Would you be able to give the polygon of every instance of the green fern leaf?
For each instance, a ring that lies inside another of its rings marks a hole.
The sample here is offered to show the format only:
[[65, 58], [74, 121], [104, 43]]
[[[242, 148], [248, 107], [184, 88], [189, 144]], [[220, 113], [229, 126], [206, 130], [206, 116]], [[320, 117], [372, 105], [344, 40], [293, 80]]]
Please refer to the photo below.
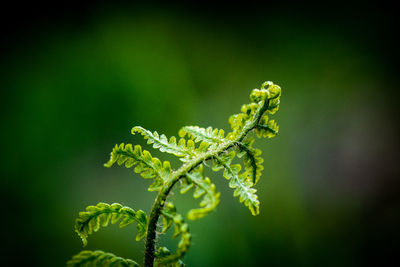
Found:
[[214, 147], [226, 141], [224, 137], [224, 130], [214, 129], [211, 127], [206, 128], [202, 128], [197, 126], [184, 126], [179, 132], [179, 136], [184, 138], [187, 134], [194, 142], [204, 142]]
[[139, 126], [137, 126], [132, 129], [132, 134], [139, 133], [146, 139], [148, 144], [152, 144], [154, 148], [158, 149], [162, 152], [166, 152], [183, 158], [180, 159], [185, 162], [192, 158], [196, 156], [194, 145], [193, 141], [189, 140], [186, 145], [186, 139], [181, 138], [178, 143], [175, 137], [173, 135], [169, 140], [164, 134], [160, 135], [156, 132], [152, 133], [150, 131], [143, 128]]
[[237, 164], [231, 165], [229, 161], [228, 162], [220, 157], [216, 156], [216, 160], [222, 165], [223, 165], [225, 169], [223, 174], [226, 179], [230, 180], [229, 185], [231, 188], [235, 189], [234, 194], [235, 197], [239, 197], [240, 202], [244, 202], [245, 206], [247, 206], [250, 210], [253, 215], [259, 215], [259, 201], [257, 195], [255, 194], [257, 190], [252, 188], [253, 184], [247, 177], [246, 173], [239, 175], [241, 169], [241, 165]]
[[180, 192], [181, 194], [185, 194], [187, 192], [192, 188], [194, 187], [194, 184], [190, 182], [189, 183], [186, 177], [184, 177], [180, 179], [180, 184], [181, 182], [180, 189], [181, 187]]
[[251, 180], [253, 184], [256, 184], [259, 180], [261, 176], [262, 172], [264, 168], [262, 164], [265, 161], [260, 156], [262, 152], [260, 149], [256, 149], [252, 147], [253, 141], [254, 143], [254, 138], [248, 138], [245, 142], [241, 143], [238, 143], [238, 149], [239, 151], [238, 156], [242, 157], [244, 154], [244, 165], [246, 170], [246, 174]]
[[233, 140], [240, 131], [245, 127], [246, 123], [250, 120], [251, 116], [246, 113], [238, 113], [240, 114], [235, 114], [230, 117], [229, 119], [229, 123], [233, 132], [229, 133], [226, 137], [232, 140]]
[[150, 179], [156, 177], [156, 181], [150, 186], [149, 191], [155, 191], [159, 190], [161, 185], [169, 178], [172, 172], [170, 163], [167, 161], [162, 162], [157, 158], [151, 156], [150, 152], [143, 150], [140, 145], [136, 145], [133, 149], [131, 144], [124, 145], [124, 143], [119, 144], [121, 145], [117, 145], [112, 149], [110, 160], [104, 166], [109, 167], [116, 163], [119, 165], [125, 164], [125, 167], [130, 168], [135, 166], [134, 170], [136, 173], [140, 173], [142, 177], [146, 179]]
[[214, 157], [212, 169], [214, 171], [218, 171], [222, 169], [227, 165], [230, 165], [235, 156], [236, 155], [234, 151], [229, 151], [231, 152], [223, 153], [218, 157]]
[[268, 82], [264, 82], [261, 86], [261, 89], [255, 89], [251, 92], [250, 96], [250, 100], [254, 103], [258, 103], [261, 101], [269, 100], [271, 103], [269, 104], [268, 111], [272, 114], [276, 112], [276, 110], [274, 111], [279, 105], [279, 102], [281, 94], [281, 88], [277, 85], [270, 81], [266, 81]]
[[268, 113], [273, 114], [277, 111], [279, 110], [281, 91], [281, 90], [280, 86], [277, 85], [270, 81], [266, 82], [264, 82], [261, 87], [261, 90], [265, 90], [268, 91], [268, 96], [269, 104], [267, 109]]
[[160, 191], [164, 183], [164, 182], [160, 177], [156, 177], [158, 178], [155, 178], [154, 182], [149, 186], [148, 191], [152, 192], [156, 191]]
[[157, 259], [155, 263], [155, 266], [158, 267], [178, 267], [185, 266], [181, 259], [180, 260], [173, 262], [167, 263], [162, 261], [162, 258], [165, 258], [173, 254], [165, 247], [159, 247], [156, 253], [155, 252], [155, 256]]
[[270, 120], [268, 121], [264, 115], [260, 122], [259, 126], [258, 124], [256, 130], [257, 137], [261, 138], [262, 137], [272, 138], [276, 136], [277, 135], [279, 130], [279, 126], [277, 124], [274, 120]]
[[124, 227], [134, 222], [137, 222], [137, 228], [138, 232], [136, 238], [137, 242], [145, 236], [147, 227], [147, 217], [145, 213], [141, 210], [134, 211], [134, 210], [128, 207], [125, 207], [120, 204], [116, 203], [112, 204], [103, 203], [99, 203], [95, 206], [88, 206], [84, 212], [80, 212], [78, 217], [75, 222], [75, 230], [81, 238], [85, 247], [87, 243], [87, 237], [93, 233], [98, 231], [102, 227], [106, 227], [111, 221], [111, 224], [117, 224], [120, 220], [120, 228]]
[[158, 267], [181, 267], [185, 266], [185, 265], [181, 259], [174, 261], [169, 262], [163, 261], [163, 258], [166, 258], [172, 255], [172, 253], [165, 247], [159, 247], [158, 251], [154, 254], [157, 259], [155, 263], [155, 266]]
[[106, 267], [110, 266], [117, 267], [140, 267], [135, 261], [129, 259], [125, 259], [118, 257], [111, 253], [107, 253], [99, 250], [93, 251], [86, 250], [82, 251], [67, 262], [67, 267]]
[[[279, 108], [281, 92], [281, 88], [271, 82], [264, 82], [261, 87], [261, 89], [253, 89], [250, 95], [250, 99], [253, 103], [243, 105], [241, 109], [241, 113], [232, 115], [229, 119], [230, 126], [233, 131], [227, 135], [227, 138], [232, 140], [240, 133], [247, 123], [251, 123], [251, 122], [259, 112], [262, 114], [266, 111], [271, 114], [274, 114]], [[263, 115], [261, 119], [261, 127], [259, 122], [256, 129], [257, 136], [262, 137], [268, 137], [270, 138], [276, 135], [278, 130], [277, 126], [273, 121], [269, 126], [268, 121], [268, 115]]]
[[189, 211], [187, 215], [188, 219], [193, 220], [199, 219], [205, 216], [214, 210], [218, 206], [220, 197], [220, 192], [217, 193], [215, 185], [211, 183], [211, 179], [203, 177], [203, 167], [201, 164], [200, 167], [194, 171], [186, 174], [186, 178], [189, 183], [194, 184], [195, 189], [193, 194], [194, 198], [199, 198], [204, 196], [200, 204], [201, 208], [193, 209]]
[[162, 229], [162, 233], [166, 233], [170, 228], [173, 224], [173, 219], [176, 213], [176, 209], [173, 203], [171, 202], [167, 202], [165, 205], [164, 209], [162, 212], [163, 215], [162, 220], [163, 224]]
[[177, 252], [172, 255], [166, 247], [159, 248], [157, 255], [158, 259], [157, 258], [156, 266], [181, 266], [182, 262], [180, 260], [186, 253], [190, 246], [191, 238], [191, 234], [189, 233], [189, 229], [188, 224], [184, 222], [183, 218], [180, 214], [176, 213], [176, 209], [172, 202], [168, 202], [165, 204], [165, 208], [162, 212], [163, 218], [163, 228], [162, 232], [165, 233], [173, 224], [175, 225], [174, 230], [173, 239], [181, 235], [181, 239], [178, 245]]

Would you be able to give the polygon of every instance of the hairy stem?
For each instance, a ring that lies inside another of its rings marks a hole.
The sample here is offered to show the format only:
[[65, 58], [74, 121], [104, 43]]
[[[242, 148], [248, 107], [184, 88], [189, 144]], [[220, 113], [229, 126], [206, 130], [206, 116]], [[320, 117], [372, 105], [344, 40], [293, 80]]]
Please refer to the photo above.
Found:
[[224, 142], [214, 149], [205, 153], [198, 157], [182, 165], [177, 171], [173, 173], [160, 190], [156, 198], [149, 216], [149, 222], [147, 230], [145, 245], [144, 263], [145, 267], [153, 267], [155, 255], [155, 244], [157, 223], [167, 197], [176, 182], [203, 162], [216, 156], [232, 147], [243, 140], [250, 131], [257, 127], [262, 116], [268, 107], [269, 101], [267, 100], [257, 111], [254, 116], [252, 121], [246, 124], [240, 133], [232, 140], [228, 142]]

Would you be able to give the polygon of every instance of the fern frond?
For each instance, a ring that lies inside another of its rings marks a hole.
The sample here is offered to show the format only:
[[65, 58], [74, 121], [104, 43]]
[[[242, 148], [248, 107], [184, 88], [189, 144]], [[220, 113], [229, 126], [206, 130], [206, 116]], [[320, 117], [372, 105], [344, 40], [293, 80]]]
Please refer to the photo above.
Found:
[[181, 240], [178, 244], [177, 253], [171, 254], [167, 248], [163, 247], [159, 248], [157, 255], [157, 266], [181, 266], [179, 261], [186, 253], [190, 246], [191, 238], [191, 233], [190, 235], [188, 224], [184, 222], [183, 217], [177, 213], [174, 204], [170, 202], [165, 204], [165, 208], [162, 212], [163, 218], [163, 228], [162, 232], [165, 233], [173, 224], [175, 225], [174, 230], [173, 238], [177, 237], [181, 234]]
[[265, 161], [260, 156], [262, 152], [260, 149], [253, 148], [252, 145], [254, 141], [254, 138], [248, 138], [244, 143], [240, 142], [236, 144], [238, 144], [239, 154], [238, 152], [238, 157], [245, 156], [244, 159], [244, 164], [246, 171], [247, 175], [251, 178], [252, 183], [255, 184], [259, 181], [260, 177], [261, 177], [262, 171], [264, 168], [262, 164]]
[[93, 233], [98, 231], [102, 227], [106, 227], [109, 223], [114, 224], [120, 222], [119, 226], [122, 228], [134, 222], [137, 222], [137, 233], [136, 240], [139, 241], [145, 236], [148, 222], [146, 214], [141, 210], [134, 211], [134, 210], [128, 207], [125, 207], [120, 204], [116, 203], [112, 204], [103, 203], [99, 203], [95, 206], [88, 206], [85, 211], [79, 213], [79, 217], [75, 220], [75, 230], [82, 240], [85, 247], [87, 243], [87, 237]]
[[121, 143], [120, 145], [116, 145], [112, 150], [110, 160], [103, 166], [110, 167], [116, 163], [119, 165], [125, 164], [125, 167], [128, 168], [135, 167], [133, 172], [140, 173], [142, 177], [146, 179], [150, 179], [156, 177], [156, 181], [149, 187], [149, 191], [158, 191], [160, 187], [170, 176], [172, 171], [170, 163], [167, 161], [161, 162], [158, 158], [152, 157], [150, 153], [146, 150], [142, 150], [141, 145], [136, 145], [133, 149], [131, 144], [127, 144]]
[[279, 127], [275, 121], [275, 120], [268, 120], [264, 118], [265, 116], [261, 119], [259, 126], [258, 124], [256, 130], [257, 137], [261, 138], [262, 137], [272, 138], [276, 136], [278, 134], [279, 128]]
[[279, 106], [280, 103], [281, 89], [279, 86], [270, 81], [266, 81], [268, 82], [264, 82], [261, 86], [261, 89], [255, 89], [251, 92], [250, 96], [250, 100], [255, 103], [259, 103], [261, 101], [269, 100], [268, 111], [270, 114], [274, 114]]
[[[261, 89], [253, 89], [250, 95], [250, 99], [252, 103], [243, 105], [241, 109], [241, 113], [232, 115], [229, 119], [230, 125], [233, 132], [229, 133], [227, 137], [232, 140], [240, 133], [247, 123], [251, 123], [260, 110], [261, 111], [261, 115], [266, 111], [271, 114], [274, 114], [279, 108], [281, 92], [281, 88], [271, 82], [264, 82], [261, 87]], [[268, 116], [264, 114], [256, 126], [256, 132], [258, 137], [273, 137], [278, 133], [278, 128], [275, 122], [273, 121], [269, 124], [268, 120]]]
[[246, 124], [250, 119], [251, 118], [250, 115], [249, 115], [245, 113], [238, 113], [240, 114], [235, 114], [230, 117], [229, 119], [229, 123], [233, 132], [229, 133], [226, 137], [232, 140], [236, 137], [238, 133], [240, 133], [243, 128], [244, 128]]
[[184, 162], [196, 156], [195, 150], [195, 146], [192, 140], [189, 140], [186, 145], [186, 139], [181, 138], [178, 143], [175, 137], [173, 135], [169, 140], [164, 134], [160, 135], [155, 131], [154, 133], [139, 126], [135, 126], [131, 132], [133, 135], [138, 132], [146, 139], [148, 144], [152, 144], [154, 148], [158, 149], [162, 152], [166, 152], [182, 158], [180, 159]]
[[230, 161], [228, 161], [216, 155], [216, 159], [219, 165], [222, 165], [225, 169], [223, 174], [226, 179], [230, 180], [229, 185], [231, 188], [235, 189], [234, 194], [235, 197], [239, 197], [240, 202], [244, 202], [245, 206], [249, 208], [251, 212], [254, 216], [259, 214], [259, 201], [257, 195], [255, 194], [257, 190], [253, 188], [252, 189], [253, 183], [247, 179], [246, 174], [238, 175], [241, 169], [241, 165], [239, 164], [230, 165]]
[[187, 217], [188, 219], [193, 220], [199, 219], [205, 216], [214, 210], [218, 206], [220, 197], [220, 193], [216, 192], [216, 188], [214, 184], [212, 184], [210, 178], [203, 178], [203, 167], [201, 164], [198, 169], [190, 173], [186, 174], [187, 183], [194, 184], [195, 189], [193, 197], [198, 198], [204, 196], [202, 201], [200, 203], [201, 208], [192, 209], [188, 212]]
[[233, 151], [231, 151], [227, 153], [221, 153], [220, 156], [215, 156], [213, 162], [212, 170], [214, 171], [218, 171], [224, 168], [226, 164], [227, 165], [230, 165], [236, 155], [237, 154]]
[[213, 146], [213, 147], [218, 145], [226, 141], [224, 137], [224, 130], [220, 129], [214, 129], [211, 127], [206, 128], [202, 128], [197, 126], [184, 126], [179, 132], [179, 136], [183, 138], [187, 135], [195, 142], [205, 142], [208, 144]]
[[155, 254], [156, 259], [155, 266], [158, 267], [181, 267], [185, 266], [185, 265], [181, 259], [177, 260], [178, 261], [173, 261], [169, 263], [164, 262], [161, 260], [158, 259], [162, 259], [172, 255], [168, 248], [164, 247], [159, 247], [156, 253]]
[[[136, 211], [118, 204], [112, 204], [100, 203], [95, 206], [89, 206], [85, 211], [80, 213], [75, 225], [76, 231], [86, 246], [88, 236], [111, 223], [119, 223], [121, 227], [137, 222], [138, 233], [136, 237], [137, 241], [146, 236], [144, 259], [145, 266], [153, 266], [156, 257], [156, 266], [183, 266], [182, 258], [188, 250], [191, 240], [188, 224], [184, 222], [182, 215], [177, 214], [175, 206], [171, 203], [166, 201], [174, 186], [178, 183], [182, 194], [194, 189], [193, 198], [201, 198], [200, 208], [192, 209], [187, 214], [188, 219], [195, 220], [203, 217], [215, 210], [220, 200], [220, 195], [209, 178], [205, 178], [203, 170], [209, 160], [213, 161], [212, 171], [224, 170], [223, 175], [229, 182], [229, 187], [234, 189], [233, 195], [246, 205], [254, 216], [259, 214], [259, 207], [260, 203], [253, 187], [260, 179], [263, 168], [260, 150], [253, 147], [254, 138], [248, 136], [252, 131], [259, 137], [271, 138], [278, 134], [279, 127], [275, 121], [268, 118], [279, 109], [281, 88], [271, 82], [266, 82], [261, 85], [261, 89], [253, 89], [250, 95], [250, 103], [243, 105], [239, 113], [231, 116], [229, 122], [232, 131], [225, 135], [224, 131], [210, 127], [186, 126], [179, 131], [179, 141], [173, 135], [170, 139], [156, 131], [152, 132], [136, 125], [132, 130], [132, 134], [140, 133], [153, 148], [177, 156], [183, 163], [179, 169], [172, 171], [170, 163], [166, 161], [162, 162], [137, 145], [133, 148], [131, 144], [119, 144], [112, 149], [110, 160], [104, 165], [109, 168], [116, 163], [131, 168], [145, 179], [155, 178], [148, 191], [159, 191], [149, 217], [141, 210]], [[112, 254], [99, 251], [83, 251], [68, 262], [69, 266], [138, 266], [135, 262], [117, 257]], [[162, 235], [174, 226], [174, 232], [173, 237], [181, 236], [176, 253], [172, 254], [167, 248], [161, 246], [155, 254], [157, 231], [157, 224], [162, 215]], [[242, 158], [244, 162], [242, 171], [242, 165], [232, 163], [235, 156]]]
[[93, 251], [86, 250], [82, 251], [67, 262], [67, 267], [106, 267], [110, 266], [117, 267], [140, 267], [135, 261], [129, 259], [125, 259], [118, 257], [111, 253], [107, 253], [99, 250]]
[[268, 92], [267, 99], [268, 97], [269, 104], [267, 110], [268, 113], [273, 114], [277, 111], [279, 110], [281, 91], [281, 90], [280, 86], [277, 85], [270, 81], [266, 81], [268, 82], [264, 82], [261, 87], [261, 90], [264, 90]]

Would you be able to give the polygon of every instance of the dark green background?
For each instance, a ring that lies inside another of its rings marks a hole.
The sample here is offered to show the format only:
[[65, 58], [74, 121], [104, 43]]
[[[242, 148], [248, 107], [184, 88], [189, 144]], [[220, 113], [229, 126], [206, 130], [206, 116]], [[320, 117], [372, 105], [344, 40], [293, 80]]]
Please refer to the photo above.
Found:
[[[395, 25], [390, 10], [371, 5], [342, 3], [334, 6], [272, 5], [186, 5], [85, 4], [59, 3], [55, 6], [35, 4], [5, 8], [3, 12], [11, 16], [4, 18], [1, 51], [1, 163], [2, 233], [2, 266], [61, 266], [83, 247], [73, 229], [74, 219], [86, 206], [102, 201], [110, 203], [116, 202], [149, 212], [156, 194], [145, 191], [150, 183], [126, 168], [103, 168], [113, 146], [121, 142], [145, 145], [139, 136], [130, 136], [130, 129], [137, 125], [169, 135], [177, 135], [179, 128], [185, 125], [211, 126], [229, 130], [228, 117], [239, 111], [242, 104], [247, 103], [250, 91], [268, 79], [282, 86], [281, 110], [274, 116], [281, 126], [277, 138], [257, 141], [265, 159], [263, 176], [257, 187], [261, 203], [260, 216], [254, 217], [235, 197], [221, 173], [210, 175], [223, 197], [216, 212], [199, 221], [189, 222], [194, 241], [185, 261], [188, 266], [364, 266], [368, 264], [382, 266], [395, 256], [396, 243], [399, 238], [399, 188], [397, 102], [395, 75]], [[120, 230], [114, 225], [103, 229], [89, 238], [88, 249], [100, 249], [143, 262], [143, 243], [135, 243], [135, 226]], [[188, 195], [181, 196], [177, 192], [171, 197], [182, 212], [199, 204]], [[159, 243], [174, 249], [177, 242], [162, 237]], [[170, 160], [178, 167], [178, 161], [154, 151], [160, 158]]]

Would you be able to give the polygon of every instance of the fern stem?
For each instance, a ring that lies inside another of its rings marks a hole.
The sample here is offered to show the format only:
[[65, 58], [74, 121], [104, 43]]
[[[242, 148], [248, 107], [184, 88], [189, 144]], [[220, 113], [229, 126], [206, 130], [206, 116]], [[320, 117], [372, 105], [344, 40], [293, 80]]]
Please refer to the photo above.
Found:
[[152, 207], [149, 217], [149, 221], [147, 231], [145, 244], [144, 263], [145, 267], [153, 267], [155, 255], [155, 244], [157, 223], [162, 210], [164, 208], [165, 202], [171, 190], [176, 183], [180, 179], [199, 165], [205, 161], [210, 159], [229, 149], [243, 140], [249, 132], [258, 126], [262, 116], [267, 109], [270, 101], [266, 100], [259, 108], [254, 115], [253, 120], [245, 125], [239, 135], [231, 141], [221, 144], [213, 150], [210, 151], [184, 164], [175, 172], [171, 176], [164, 184], [162, 188], [159, 192]]

